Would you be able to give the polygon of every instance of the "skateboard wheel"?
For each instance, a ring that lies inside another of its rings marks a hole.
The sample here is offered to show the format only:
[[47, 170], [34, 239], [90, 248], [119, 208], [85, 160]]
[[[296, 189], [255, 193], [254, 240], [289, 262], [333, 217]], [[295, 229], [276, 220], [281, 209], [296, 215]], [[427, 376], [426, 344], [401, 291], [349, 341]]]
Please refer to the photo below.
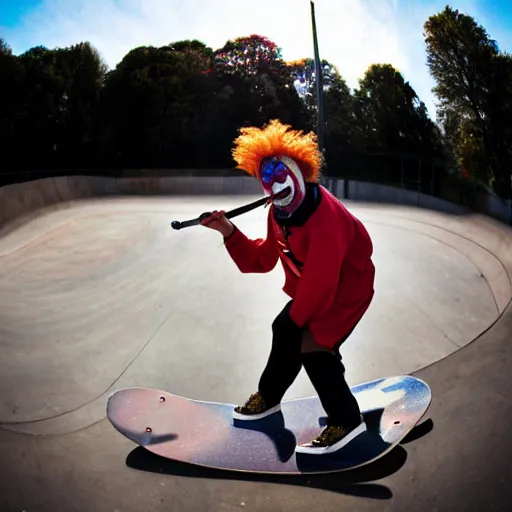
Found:
[[151, 433], [152, 431], [153, 430], [149, 427], [147, 427], [146, 430], [147, 433]]

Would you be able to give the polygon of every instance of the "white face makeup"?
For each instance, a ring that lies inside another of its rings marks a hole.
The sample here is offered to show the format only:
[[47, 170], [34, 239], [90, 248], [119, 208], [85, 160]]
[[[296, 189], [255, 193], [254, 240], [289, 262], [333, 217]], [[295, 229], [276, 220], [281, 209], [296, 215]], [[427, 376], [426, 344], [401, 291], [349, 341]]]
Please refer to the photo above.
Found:
[[[272, 187], [272, 194], [278, 197], [273, 200], [273, 204], [278, 207], [284, 207], [289, 205], [293, 200], [295, 193], [295, 185], [293, 180], [291, 176], [287, 176], [287, 177], [284, 183], [279, 183], [275, 182]], [[286, 195], [282, 196], [282, 199], [279, 193], [286, 191]]]
[[283, 156], [263, 165], [261, 180], [266, 192], [274, 196], [273, 203], [276, 207], [290, 214], [301, 204], [306, 192], [305, 182], [301, 172], [298, 166], [293, 159]]

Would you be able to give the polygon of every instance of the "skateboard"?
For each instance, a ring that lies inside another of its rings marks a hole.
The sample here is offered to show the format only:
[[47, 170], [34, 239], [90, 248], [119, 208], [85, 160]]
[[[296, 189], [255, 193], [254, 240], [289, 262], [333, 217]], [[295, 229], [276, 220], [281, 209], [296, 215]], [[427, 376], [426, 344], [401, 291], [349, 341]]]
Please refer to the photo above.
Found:
[[294, 475], [345, 471], [366, 465], [380, 458], [393, 449], [414, 428], [429, 408], [432, 397], [430, 387], [422, 380], [406, 375], [378, 379], [351, 387], [367, 425], [367, 430], [337, 452], [324, 455], [295, 453], [296, 445], [308, 442], [318, 434], [325, 424], [325, 413], [317, 396], [282, 401], [281, 411], [260, 420], [242, 421], [232, 419], [234, 405], [194, 400], [171, 394], [165, 391], [140, 387], [122, 389], [110, 394], [107, 405], [107, 417], [115, 429], [133, 442], [162, 457], [209, 468], [256, 473], [273, 473]]

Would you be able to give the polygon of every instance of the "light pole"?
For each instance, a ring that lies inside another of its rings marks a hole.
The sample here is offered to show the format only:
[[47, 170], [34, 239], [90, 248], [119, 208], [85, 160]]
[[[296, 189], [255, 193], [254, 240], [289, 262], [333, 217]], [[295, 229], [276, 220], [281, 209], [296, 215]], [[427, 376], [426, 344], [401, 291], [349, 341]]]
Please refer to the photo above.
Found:
[[314, 51], [315, 73], [315, 81], [317, 96], [317, 134], [319, 143], [319, 147], [323, 155], [325, 150], [324, 145], [324, 123], [325, 125], [324, 117], [323, 94], [323, 86], [321, 62], [320, 59], [318, 46], [314, 2], [310, 0], [312, 24]]

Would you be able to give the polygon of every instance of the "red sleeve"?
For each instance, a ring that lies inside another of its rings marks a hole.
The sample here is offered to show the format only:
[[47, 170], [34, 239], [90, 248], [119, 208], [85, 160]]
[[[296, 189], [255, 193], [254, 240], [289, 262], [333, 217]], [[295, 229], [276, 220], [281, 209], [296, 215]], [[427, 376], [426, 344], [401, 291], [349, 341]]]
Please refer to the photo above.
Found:
[[309, 234], [309, 243], [307, 255], [292, 306], [290, 312], [291, 319], [300, 327], [305, 327], [313, 317], [324, 314], [332, 304], [337, 291], [342, 263], [353, 235], [353, 231], [350, 222], [340, 223], [327, 220], [327, 227], [312, 225]]
[[266, 273], [271, 271], [276, 266], [279, 256], [271, 227], [270, 216], [267, 226], [267, 239], [261, 239], [251, 240], [236, 227], [233, 234], [225, 240], [225, 247], [233, 260], [242, 273]]

